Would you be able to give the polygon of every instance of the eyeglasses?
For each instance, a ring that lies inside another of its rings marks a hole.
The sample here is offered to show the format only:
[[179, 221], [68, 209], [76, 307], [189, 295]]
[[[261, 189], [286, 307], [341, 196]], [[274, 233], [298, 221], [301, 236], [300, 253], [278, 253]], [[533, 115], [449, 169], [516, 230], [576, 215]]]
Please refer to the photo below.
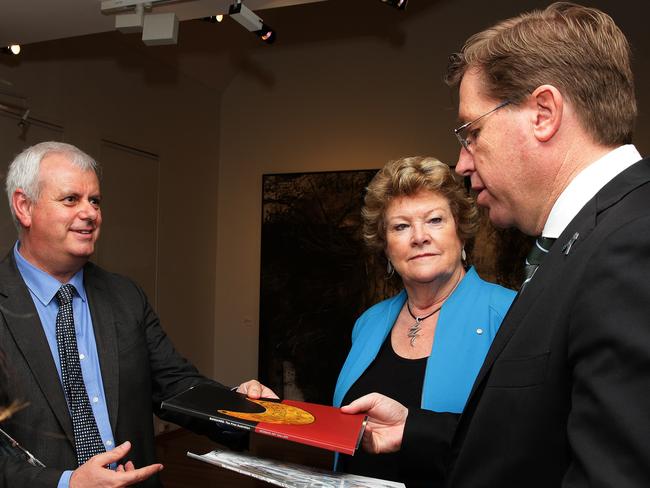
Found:
[[454, 133], [460, 143], [465, 150], [470, 151], [469, 147], [472, 142], [472, 135], [469, 131], [470, 126], [471, 126], [483, 118], [500, 109], [511, 103], [510, 101], [504, 101], [493, 109], [473, 120], [462, 125], [454, 130]]

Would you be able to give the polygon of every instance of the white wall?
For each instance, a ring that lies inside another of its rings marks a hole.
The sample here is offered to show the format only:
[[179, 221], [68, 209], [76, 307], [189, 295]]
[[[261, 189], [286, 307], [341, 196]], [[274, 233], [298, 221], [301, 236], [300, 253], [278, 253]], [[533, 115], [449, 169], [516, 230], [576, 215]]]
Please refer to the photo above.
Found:
[[[218, 177], [219, 98], [216, 92], [159, 62], [150, 59], [138, 51], [126, 49], [118, 32], [26, 46], [17, 62], [0, 64], [0, 77], [12, 81], [17, 91], [27, 96], [32, 116], [63, 127], [62, 139], [80, 147], [101, 160], [103, 141], [107, 140], [156, 154], [158, 161], [158, 181], [151, 181], [151, 187], [159, 186], [154, 194], [143, 186], [142, 191], [132, 187], [127, 194], [118, 175], [112, 175], [103, 190], [106, 206], [116, 204], [136, 218], [145, 218], [137, 213], [140, 198], [157, 198], [158, 217], [155, 249], [157, 265], [156, 285], [157, 295], [150, 298], [157, 306], [164, 325], [179, 350], [190, 357], [205, 374], [213, 372], [214, 276], [216, 237], [216, 196]], [[138, 246], [138, 236], [128, 232], [123, 238]], [[9, 135], [17, 145], [25, 146], [17, 131]], [[127, 179], [138, 170], [125, 168], [121, 177]], [[107, 229], [112, 216], [106, 212], [104, 219]]]

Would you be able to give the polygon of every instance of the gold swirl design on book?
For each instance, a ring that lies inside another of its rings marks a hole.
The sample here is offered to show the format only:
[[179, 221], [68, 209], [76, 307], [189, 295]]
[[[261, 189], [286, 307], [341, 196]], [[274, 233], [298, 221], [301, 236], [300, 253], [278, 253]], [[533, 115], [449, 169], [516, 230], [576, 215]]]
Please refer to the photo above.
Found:
[[304, 425], [313, 423], [316, 420], [312, 414], [298, 407], [280, 403], [261, 400], [246, 399], [249, 401], [256, 403], [265, 408], [265, 411], [260, 413], [253, 413], [239, 412], [224, 410], [218, 410], [219, 413], [249, 421], [270, 423], [274, 424], [297, 425]]

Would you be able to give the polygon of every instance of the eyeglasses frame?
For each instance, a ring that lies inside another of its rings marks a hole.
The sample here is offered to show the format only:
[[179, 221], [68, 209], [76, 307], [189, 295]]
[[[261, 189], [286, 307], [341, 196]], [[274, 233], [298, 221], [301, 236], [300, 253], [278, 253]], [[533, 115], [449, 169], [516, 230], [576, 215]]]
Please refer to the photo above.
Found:
[[465, 123], [459, 127], [453, 130], [454, 134], [464, 149], [469, 152], [470, 141], [469, 141], [461, 135], [461, 132], [465, 130], [469, 127], [485, 117], [510, 104], [512, 101], [506, 100], [491, 110], [476, 118], [471, 121]]

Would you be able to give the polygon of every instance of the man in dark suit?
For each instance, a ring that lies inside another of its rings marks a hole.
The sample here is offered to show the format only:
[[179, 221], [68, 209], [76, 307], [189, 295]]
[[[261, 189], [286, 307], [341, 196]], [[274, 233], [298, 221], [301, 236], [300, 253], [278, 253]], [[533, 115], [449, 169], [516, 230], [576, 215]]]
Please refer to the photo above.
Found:
[[426, 460], [443, 459], [448, 463], [445, 486], [466, 488], [650, 487], [650, 160], [643, 160], [631, 143], [636, 105], [628, 42], [609, 16], [598, 10], [561, 3], [505, 21], [470, 38], [450, 64], [447, 81], [460, 89], [459, 115], [464, 124], [454, 132], [462, 145], [456, 171], [470, 179], [479, 204], [488, 208], [490, 219], [499, 226], [515, 226], [531, 236], [542, 236], [535, 259], [531, 256], [527, 281], [502, 324], [473, 387], [450, 447], [436, 442], [436, 430], [450, 426], [445, 414], [410, 411], [388, 398], [370, 394], [345, 409], [351, 411], [367, 410], [373, 418], [365, 440], [366, 448], [376, 452], [397, 450]]
[[[157, 474], [163, 467], [155, 462], [152, 414], [164, 415], [158, 410], [161, 401], [195, 384], [212, 381], [199, 374], [195, 367], [176, 352], [141, 289], [129, 279], [106, 271], [88, 262], [98, 238], [102, 222], [100, 189], [94, 160], [76, 147], [64, 143], [46, 142], [28, 148], [15, 158], [9, 169], [6, 186], [12, 212], [19, 229], [19, 240], [7, 258], [0, 263], [0, 339], [13, 389], [13, 397], [27, 404], [1, 426], [47, 467], [36, 467], [4, 452], [0, 457], [0, 487], [63, 487], [126, 486], [138, 483], [153, 487], [160, 485]], [[180, 416], [166, 414], [165, 418], [223, 440], [229, 435]], [[239, 387], [253, 397], [274, 395], [253, 379]], [[64, 289], [71, 290], [71, 311], [66, 316], [65, 296], [59, 293]], [[79, 382], [72, 381], [72, 367], [77, 368]], [[66, 321], [73, 324], [71, 333], [64, 332]], [[73, 349], [69, 349], [70, 335], [75, 338]]]

